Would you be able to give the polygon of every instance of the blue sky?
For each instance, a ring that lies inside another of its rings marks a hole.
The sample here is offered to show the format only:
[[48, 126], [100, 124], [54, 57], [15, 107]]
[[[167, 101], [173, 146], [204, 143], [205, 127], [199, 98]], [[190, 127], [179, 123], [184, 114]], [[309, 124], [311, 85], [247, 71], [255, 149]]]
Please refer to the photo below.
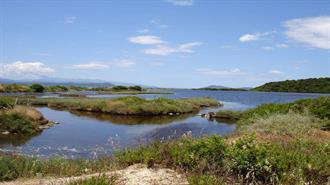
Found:
[[330, 1], [266, 1], [166, 0], [107, 1], [103, 0], [86, 1], [70, 0], [43, 1], [39, 0], [19, 1], [1, 0], [0, 8], [0, 78], [33, 79], [48, 77], [87, 79], [97, 79], [166, 87], [201, 87], [214, 84], [235, 87], [251, 87], [271, 81], [330, 76]]

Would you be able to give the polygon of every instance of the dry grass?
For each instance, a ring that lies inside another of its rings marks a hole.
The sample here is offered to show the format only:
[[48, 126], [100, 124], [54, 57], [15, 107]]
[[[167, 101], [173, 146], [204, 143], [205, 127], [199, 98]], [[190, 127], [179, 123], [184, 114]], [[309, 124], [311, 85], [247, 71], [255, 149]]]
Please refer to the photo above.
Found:
[[18, 113], [24, 115], [30, 119], [34, 121], [39, 121], [44, 119], [43, 115], [39, 111], [32, 107], [26, 106], [17, 105], [17, 106], [14, 107], [14, 108], [7, 111], [9, 113]]

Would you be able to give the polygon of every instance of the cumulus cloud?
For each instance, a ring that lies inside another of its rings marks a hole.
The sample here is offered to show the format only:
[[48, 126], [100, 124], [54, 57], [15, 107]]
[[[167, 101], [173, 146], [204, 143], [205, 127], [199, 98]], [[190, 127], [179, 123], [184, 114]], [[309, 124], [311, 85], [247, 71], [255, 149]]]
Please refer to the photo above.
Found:
[[193, 5], [194, 1], [192, 0], [168, 0], [166, 1], [174, 5], [181, 6], [189, 6]]
[[147, 45], [162, 44], [166, 42], [162, 40], [159, 37], [150, 35], [143, 35], [141, 36], [137, 36], [128, 38], [129, 41], [133, 43]]
[[175, 53], [192, 53], [194, 52], [193, 48], [197, 46], [204, 44], [200, 42], [192, 42], [188, 43], [182, 44], [176, 47], [172, 47], [165, 45], [157, 45], [153, 48], [151, 48], [143, 50], [144, 53], [150, 55], [155, 55], [166, 56]]
[[285, 22], [284, 25], [287, 29], [285, 33], [287, 37], [298, 42], [305, 44], [312, 47], [323, 49], [330, 49], [330, 16], [320, 16], [318, 17], [311, 17], [295, 19], [290, 20]]
[[260, 40], [261, 38], [275, 33], [275, 31], [270, 32], [257, 33], [251, 34], [246, 34], [242, 35], [239, 39], [240, 42], [247, 42]]
[[200, 69], [196, 69], [195, 72], [200, 73], [198, 74], [209, 75], [220, 76], [227, 77], [238, 76], [245, 75], [246, 73], [242, 71], [238, 68], [223, 70], [218, 69], [202, 68], [198, 68]]
[[109, 66], [105, 64], [94, 62], [89, 62], [91, 63], [81, 64], [72, 65], [72, 68], [76, 69], [85, 70], [96, 70], [108, 68]]
[[10, 78], [19, 78], [17, 79], [26, 78], [38, 78], [43, 76], [47, 76], [55, 71], [51, 68], [40, 62], [26, 62], [18, 61], [13, 63], [0, 64], [0, 75], [1, 77]]
[[278, 74], [282, 74], [284, 73], [278, 70], [269, 70], [268, 73], [273, 74], [280, 75]]

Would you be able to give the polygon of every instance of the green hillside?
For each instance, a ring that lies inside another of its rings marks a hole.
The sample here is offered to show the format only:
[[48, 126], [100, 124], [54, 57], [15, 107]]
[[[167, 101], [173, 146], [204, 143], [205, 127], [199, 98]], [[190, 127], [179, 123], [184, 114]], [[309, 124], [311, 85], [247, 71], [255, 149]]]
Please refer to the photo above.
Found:
[[310, 79], [290, 80], [275, 82], [270, 82], [258, 87], [251, 89], [255, 91], [274, 92], [290, 92], [311, 93], [330, 93], [330, 78], [308, 78]]

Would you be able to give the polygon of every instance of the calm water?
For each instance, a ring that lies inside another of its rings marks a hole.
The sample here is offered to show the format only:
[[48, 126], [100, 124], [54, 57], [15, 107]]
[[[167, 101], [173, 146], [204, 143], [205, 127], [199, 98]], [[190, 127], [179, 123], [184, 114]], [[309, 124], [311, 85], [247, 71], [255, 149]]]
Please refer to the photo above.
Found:
[[[43, 113], [46, 118], [61, 123], [43, 131], [38, 135], [28, 138], [0, 138], [0, 151], [11, 152], [19, 152], [27, 155], [31, 155], [41, 157], [51, 157], [58, 156], [72, 158], [92, 158], [104, 155], [110, 155], [115, 151], [124, 148], [133, 147], [156, 140], [163, 140], [175, 138], [187, 134], [197, 137], [204, 135], [208, 135], [219, 134], [223, 136], [232, 133], [236, 128], [235, 124], [207, 120], [195, 115], [189, 115], [157, 117], [141, 117], [119, 116], [112, 116], [104, 114], [71, 112], [61, 111], [42, 107], [37, 109]], [[279, 93], [246, 92], [230, 91], [207, 91], [185, 90], [174, 90], [174, 94], [156, 95], [138, 95], [149, 99], [159, 97], [177, 98], [190, 97], [211, 97], [225, 103], [220, 109], [230, 109], [235, 110], [244, 109], [256, 106], [263, 103], [273, 103], [288, 102], [303, 98], [315, 98], [321, 96], [320, 94]], [[118, 95], [101, 95], [89, 94], [90, 97], [96, 97], [109, 98], [118, 97]], [[216, 111], [217, 110], [208, 109], [200, 112]], [[54, 96], [49, 94], [46, 96]]]

